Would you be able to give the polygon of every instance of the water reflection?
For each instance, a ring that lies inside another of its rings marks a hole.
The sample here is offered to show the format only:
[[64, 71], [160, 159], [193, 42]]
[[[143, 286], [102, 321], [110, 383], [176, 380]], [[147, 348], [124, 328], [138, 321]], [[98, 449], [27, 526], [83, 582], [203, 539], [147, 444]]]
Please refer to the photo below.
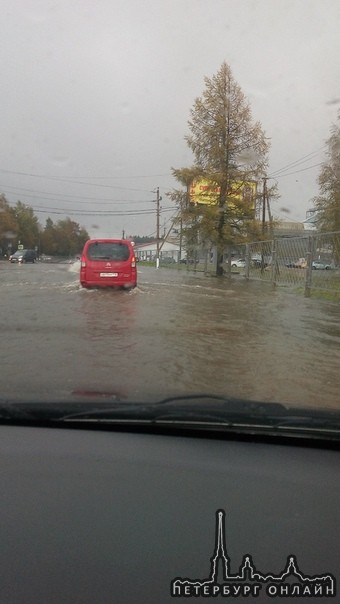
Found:
[[117, 343], [122, 346], [123, 340], [127, 341], [129, 334], [131, 334], [134, 326], [137, 308], [136, 300], [134, 292], [117, 291], [109, 289], [107, 290], [94, 290], [81, 290], [81, 294], [78, 308], [84, 320], [83, 328], [87, 336], [92, 342], [99, 341], [108, 340], [113, 347]]

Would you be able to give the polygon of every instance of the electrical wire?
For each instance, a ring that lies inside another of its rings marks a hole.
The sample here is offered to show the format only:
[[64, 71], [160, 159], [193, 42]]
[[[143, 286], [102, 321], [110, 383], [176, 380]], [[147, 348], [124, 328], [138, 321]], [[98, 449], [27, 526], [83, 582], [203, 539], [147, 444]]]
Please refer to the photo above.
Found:
[[295, 167], [313, 159], [313, 155], [314, 156], [318, 155], [320, 151], [321, 151], [327, 147], [327, 144], [324, 145], [318, 149], [308, 154], [303, 156], [292, 162], [274, 171], [269, 174], [269, 177], [275, 177], [275, 176], [287, 171], [289, 169]]
[[[53, 208], [47, 208], [43, 206], [33, 206], [32, 208], [35, 213], [65, 214], [69, 215], [84, 216], [103, 217], [114, 216], [138, 216], [155, 215], [155, 210], [123, 211], [86, 211], [73, 209]], [[161, 212], [173, 211], [173, 207], [169, 208], [163, 208]]]
[[139, 192], [152, 192], [148, 189], [141, 189], [125, 187], [114, 185], [90, 183], [79, 180], [73, 180], [73, 178], [66, 178], [46, 176], [45, 175], [30, 173], [0, 169], [0, 173], [1, 172], [8, 174], [38, 178], [60, 182], [62, 182], [95, 187], [99, 187], [113, 189], [132, 191]]
[[295, 171], [287, 173], [282, 174], [277, 176], [271, 177], [268, 178], [272, 178], [276, 180], [288, 176], [301, 173], [322, 165], [323, 163], [324, 162], [320, 162], [318, 163], [300, 170]]
[[75, 202], [79, 204], [97, 206], [109, 206], [116, 205], [139, 204], [137, 205], [154, 203], [154, 200], [115, 200], [103, 202], [104, 201], [99, 201], [95, 198], [91, 201], [84, 201], [77, 199], [58, 199], [44, 195], [43, 196], [30, 194], [26, 193], [24, 198], [31, 198], [34, 200], [44, 200], [50, 202], [62, 202], [65, 204], [74, 204]]

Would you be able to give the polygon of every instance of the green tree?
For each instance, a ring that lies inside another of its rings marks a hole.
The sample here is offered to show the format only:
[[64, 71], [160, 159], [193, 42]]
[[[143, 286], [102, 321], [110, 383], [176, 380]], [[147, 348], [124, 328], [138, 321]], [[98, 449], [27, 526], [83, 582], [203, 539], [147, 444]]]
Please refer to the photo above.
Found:
[[319, 195], [313, 199], [315, 207], [318, 211], [318, 222], [319, 226], [322, 231], [340, 231], [340, 110], [337, 117], [337, 123], [333, 124], [331, 128], [331, 135], [327, 142], [326, 160], [322, 165], [318, 179], [319, 189]]
[[2, 254], [9, 253], [12, 249], [17, 238], [17, 224], [5, 195], [1, 194], [0, 197], [0, 246]]
[[32, 249], [36, 246], [39, 246], [40, 236], [40, 227], [38, 219], [34, 214], [33, 208], [19, 201], [17, 201], [16, 205], [11, 208], [11, 213], [16, 225], [17, 238], [15, 242], [17, 244], [21, 243], [26, 248]]
[[56, 230], [53, 220], [49, 217], [46, 221], [45, 227], [41, 235], [41, 249], [43, 253], [51, 255], [57, 255], [58, 249], [58, 244]]
[[[191, 118], [188, 123], [190, 134], [185, 137], [194, 157], [194, 167], [173, 170], [174, 175], [180, 183], [186, 187], [184, 192], [174, 191], [169, 195], [181, 208], [181, 219], [187, 224], [187, 231], [192, 229], [197, 243], [209, 241], [218, 248], [217, 274], [223, 274], [223, 251], [226, 245], [242, 240], [246, 237], [250, 221], [254, 222], [254, 213], [250, 209], [249, 201], [240, 198], [236, 201], [231, 192], [235, 182], [246, 182], [257, 179], [265, 174], [267, 163], [268, 144], [260, 123], [253, 121], [250, 106], [244, 94], [232, 75], [230, 67], [224, 62], [218, 72], [211, 78], [205, 78], [205, 88], [201, 97], [195, 100], [191, 113]], [[189, 202], [189, 186], [194, 178], [203, 178], [219, 191], [214, 204], [194, 208]]]
[[90, 238], [88, 232], [76, 222], [68, 218], [61, 220], [54, 224], [52, 220], [48, 218], [42, 235], [43, 249], [44, 253], [66, 257], [69, 256], [73, 256], [80, 253], [86, 241]]

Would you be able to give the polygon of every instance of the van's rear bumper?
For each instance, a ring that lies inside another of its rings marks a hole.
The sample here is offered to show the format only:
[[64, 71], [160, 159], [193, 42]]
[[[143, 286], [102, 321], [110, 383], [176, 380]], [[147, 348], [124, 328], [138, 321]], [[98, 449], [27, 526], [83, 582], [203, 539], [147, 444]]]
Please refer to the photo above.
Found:
[[81, 280], [81, 286], [85, 288], [119, 288], [132, 289], [136, 287], [137, 283], [135, 282], [120, 282], [114, 281], [116, 282], [110, 282], [110, 283], [106, 281], [105, 283], [95, 281], [93, 282], [88, 282], [90, 281], [82, 282]]
[[137, 286], [137, 276], [132, 274], [128, 277], [120, 277], [122, 276], [114, 277], [97, 277], [88, 279], [85, 274], [80, 274], [80, 283], [83, 287], [90, 288], [104, 288], [111, 287], [131, 289]]

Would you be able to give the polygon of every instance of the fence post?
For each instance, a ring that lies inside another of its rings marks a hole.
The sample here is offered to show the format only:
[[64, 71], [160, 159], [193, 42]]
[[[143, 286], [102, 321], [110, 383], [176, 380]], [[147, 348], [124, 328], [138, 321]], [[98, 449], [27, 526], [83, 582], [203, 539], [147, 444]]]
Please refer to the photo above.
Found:
[[271, 253], [271, 259], [272, 263], [271, 268], [271, 280], [273, 285], [276, 286], [277, 272], [277, 257], [276, 259], [277, 253], [277, 240], [273, 238], [272, 242]]
[[209, 252], [208, 248], [205, 249], [204, 264], [204, 274], [207, 275], [208, 273], [208, 256]]
[[230, 279], [231, 277], [231, 246], [228, 246], [227, 251], [227, 267], [226, 271], [223, 266], [223, 271], [226, 276]]
[[250, 255], [250, 248], [249, 244], [246, 244], [245, 264], [245, 278], [248, 279], [249, 279], [250, 266], [250, 260], [251, 262]]
[[308, 239], [308, 248], [306, 260], [307, 262], [306, 272], [305, 287], [305, 291], [304, 293], [305, 297], [310, 297], [311, 293], [312, 279], [312, 270], [313, 254], [314, 240], [313, 236], [309, 236]]

